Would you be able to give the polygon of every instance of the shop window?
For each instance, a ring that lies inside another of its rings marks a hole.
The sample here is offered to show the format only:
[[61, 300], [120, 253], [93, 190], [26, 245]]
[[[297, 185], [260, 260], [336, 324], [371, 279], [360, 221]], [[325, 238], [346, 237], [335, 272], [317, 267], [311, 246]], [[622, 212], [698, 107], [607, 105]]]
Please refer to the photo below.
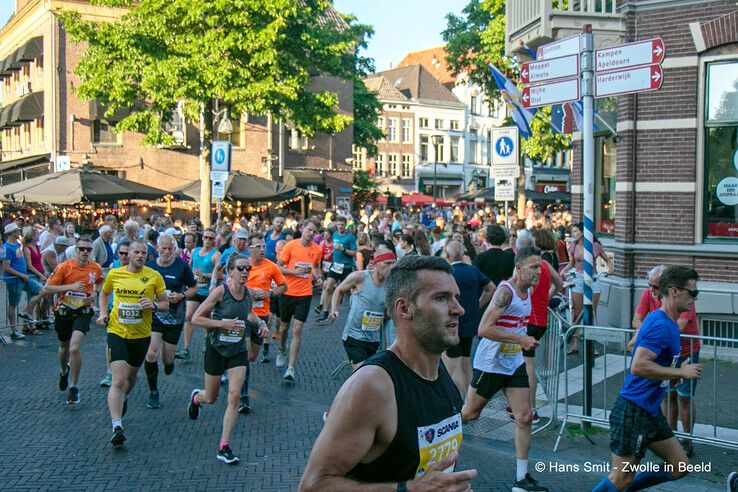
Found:
[[705, 177], [704, 232], [707, 239], [719, 239], [738, 238], [738, 59], [733, 61], [708, 64], [706, 72], [705, 157]]
[[595, 157], [596, 161], [595, 174], [595, 204], [596, 208], [595, 227], [596, 232], [604, 234], [614, 234], [615, 230], [616, 198], [616, 145], [612, 137], [606, 136], [596, 138]]
[[92, 121], [92, 143], [105, 145], [118, 144], [119, 142], [119, 135], [114, 130], [114, 126], [106, 121], [97, 119]]

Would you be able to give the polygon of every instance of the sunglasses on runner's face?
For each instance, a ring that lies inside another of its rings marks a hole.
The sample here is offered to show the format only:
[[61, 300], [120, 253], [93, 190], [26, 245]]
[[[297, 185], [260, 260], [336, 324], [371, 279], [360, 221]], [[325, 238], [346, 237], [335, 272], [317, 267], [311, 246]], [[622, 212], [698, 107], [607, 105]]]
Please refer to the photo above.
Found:
[[119, 256], [128, 256], [128, 252], [120, 251], [118, 253]]
[[648, 284], [650, 289], [659, 290], [659, 285]]
[[687, 292], [691, 298], [695, 299], [697, 298], [699, 294], [699, 290], [698, 289], [692, 290], [689, 289], [676, 287], [679, 291], [680, 290]]
[[236, 268], [239, 272], [245, 272], [243, 271], [249, 272], [251, 268], [251, 266], [249, 265], [237, 265]]
[[92, 251], [92, 247], [77, 247], [76, 249], [81, 252], [90, 252]]

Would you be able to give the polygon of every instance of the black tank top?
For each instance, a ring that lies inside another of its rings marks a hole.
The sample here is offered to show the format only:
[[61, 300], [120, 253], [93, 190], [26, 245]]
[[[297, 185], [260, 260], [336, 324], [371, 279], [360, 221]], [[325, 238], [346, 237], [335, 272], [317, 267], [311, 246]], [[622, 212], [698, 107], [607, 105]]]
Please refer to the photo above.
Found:
[[398, 415], [396, 434], [384, 453], [371, 462], [366, 464], [360, 463], [348, 474], [350, 478], [363, 482], [395, 482], [411, 480], [424, 474], [429, 466], [449, 455], [460, 448], [462, 435], [461, 414], [462, 401], [457, 389], [443, 364], [439, 364], [439, 378], [434, 381], [426, 381], [409, 368], [392, 351], [382, 351], [369, 358], [362, 367], [373, 365], [383, 368], [390, 376], [393, 383]]
[[208, 329], [207, 342], [224, 357], [229, 357], [248, 350], [246, 341], [250, 334], [250, 324], [248, 321], [248, 315], [252, 306], [250, 295], [247, 288], [244, 293], [244, 297], [240, 300], [234, 298], [229, 288], [227, 282], [224, 286], [224, 293], [221, 301], [215, 304], [211, 313], [212, 320], [233, 319], [239, 319], [245, 323], [245, 329], [243, 334], [239, 337], [229, 336], [232, 334], [224, 334], [220, 328], [212, 328]]

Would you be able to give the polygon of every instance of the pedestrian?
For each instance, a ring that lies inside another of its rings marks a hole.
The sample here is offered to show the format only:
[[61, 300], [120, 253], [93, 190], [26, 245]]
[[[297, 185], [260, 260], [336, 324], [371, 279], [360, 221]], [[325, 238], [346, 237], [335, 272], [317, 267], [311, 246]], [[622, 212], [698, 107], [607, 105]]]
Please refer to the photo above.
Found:
[[[5, 255], [3, 262], [4, 275], [3, 280], [6, 284], [8, 298], [7, 319], [11, 329], [11, 339], [23, 339], [25, 334], [40, 335], [41, 331], [35, 328], [36, 321], [33, 317], [33, 313], [42, 298], [39, 294], [43, 286], [40, 282], [29, 275], [23, 245], [20, 241], [21, 230], [16, 222], [12, 222], [3, 227], [6, 240], [4, 245]], [[24, 312], [18, 312], [18, 307], [24, 290], [27, 294], [28, 303]], [[17, 329], [17, 317], [21, 318], [28, 323], [23, 329], [23, 334]]]
[[502, 246], [506, 241], [506, 237], [504, 229], [498, 225], [492, 225], [487, 228], [487, 241], [490, 245], [488, 250], [477, 255], [473, 263], [483, 273], [497, 286], [504, 280], [508, 280], [512, 276], [514, 269], [514, 253], [510, 250], [503, 250]]
[[109, 268], [115, 259], [112, 247], [113, 230], [109, 225], [105, 224], [98, 229], [99, 237], [92, 242], [93, 250], [90, 260], [98, 264], [103, 268]]
[[452, 276], [452, 268], [445, 260], [436, 257], [412, 255], [399, 260], [390, 271], [385, 282], [387, 308], [397, 328], [397, 338], [390, 348], [371, 357], [346, 381], [334, 399], [325, 424], [315, 443], [299, 485], [299, 491], [358, 490], [361, 483], [375, 483], [378, 490], [470, 490], [469, 481], [476, 477], [476, 470], [454, 471], [456, 459], [462, 443], [461, 400], [450, 377], [440, 361], [442, 351], [458, 343], [458, 319], [464, 312], [457, 300], [459, 293]]
[[[700, 379], [702, 366], [685, 361], [679, 368], [674, 367], [679, 357], [680, 347], [680, 334], [677, 322], [681, 313], [688, 311], [698, 295], [696, 284], [698, 276], [694, 270], [683, 266], [669, 266], [661, 274], [659, 288], [662, 306], [647, 316], [641, 326], [634, 346], [635, 350], [629, 373], [610, 414], [610, 447], [612, 454], [612, 467], [609, 475], [594, 487], [593, 492], [628, 490], [637, 491], [668, 481], [680, 479], [687, 474], [688, 457], [669, 426], [660, 407], [670, 380], [687, 379]], [[648, 448], [665, 461], [660, 465], [656, 464], [652, 469], [635, 473], [634, 469], [644, 457]]]
[[[32, 274], [39, 283], [44, 284], [48, 278], [45, 276], [41, 251], [38, 245], [39, 237], [39, 232], [37, 228], [26, 226], [26, 232], [23, 237], [23, 253], [25, 257], [28, 273]], [[48, 297], [44, 296], [39, 302], [35, 313], [33, 313], [34, 317], [41, 322], [39, 327], [42, 329], [50, 329], [49, 316], [49, 306]]]
[[188, 409], [190, 419], [195, 420], [199, 417], [201, 404], [213, 404], [217, 399], [221, 383], [221, 376], [227, 372], [228, 382], [227, 406], [224, 414], [222, 431], [216, 458], [228, 464], [238, 463], [239, 459], [230, 448], [230, 439], [237, 420], [240, 394], [243, 385], [248, 363], [248, 347], [246, 339], [254, 334], [263, 338], [269, 334], [266, 324], [251, 312], [252, 303], [246, 285], [251, 267], [249, 259], [233, 252], [226, 263], [228, 278], [224, 285], [215, 288], [201, 304], [193, 316], [193, 324], [207, 329], [206, 348], [204, 359], [205, 381], [205, 389], [194, 389], [191, 394]]
[[134, 220], [130, 220], [126, 221], [123, 227], [123, 236], [117, 241], [116, 246], [116, 252], [117, 252], [121, 242], [125, 239], [129, 242], [129, 245], [135, 241], [139, 239], [139, 231], [140, 227], [138, 223]]

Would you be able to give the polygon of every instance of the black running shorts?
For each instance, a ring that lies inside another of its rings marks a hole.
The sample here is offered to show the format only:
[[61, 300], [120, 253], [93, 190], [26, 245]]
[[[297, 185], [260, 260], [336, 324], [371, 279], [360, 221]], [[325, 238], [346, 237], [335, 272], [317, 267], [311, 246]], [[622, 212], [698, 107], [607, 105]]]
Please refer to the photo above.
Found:
[[150, 336], [148, 337], [133, 339], [126, 339], [112, 333], [107, 333], [107, 342], [111, 363], [117, 361], [125, 361], [128, 365], [139, 368], [143, 363], [150, 344]]
[[471, 387], [476, 389], [478, 395], [486, 399], [491, 399], [501, 388], [529, 388], [529, 382], [525, 364], [523, 363], [510, 375], [484, 372], [474, 368], [471, 383]]

